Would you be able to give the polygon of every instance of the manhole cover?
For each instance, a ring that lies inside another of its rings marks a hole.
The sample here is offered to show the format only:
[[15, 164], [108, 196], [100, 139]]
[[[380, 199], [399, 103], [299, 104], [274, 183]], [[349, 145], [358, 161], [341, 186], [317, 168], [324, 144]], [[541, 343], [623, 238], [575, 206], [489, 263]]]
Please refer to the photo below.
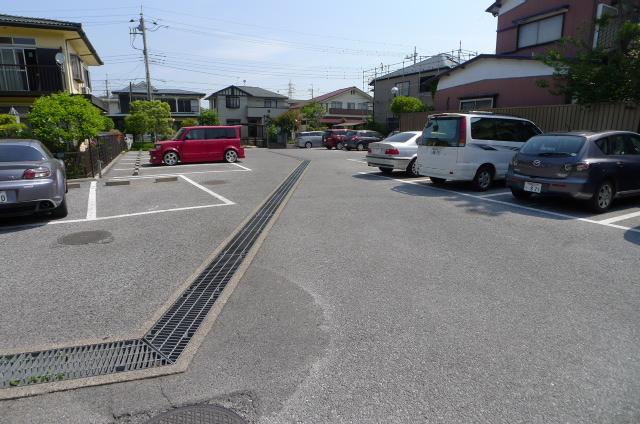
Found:
[[65, 245], [75, 245], [98, 244], [104, 244], [113, 242], [113, 237], [110, 232], [99, 230], [94, 231], [86, 231], [69, 234], [60, 238], [58, 243]]
[[150, 419], [146, 424], [247, 424], [245, 420], [230, 410], [220, 407], [212, 405], [196, 405], [186, 407], [178, 408], [168, 412], [159, 415]]
[[212, 186], [221, 185], [226, 183], [226, 181], [222, 180], [209, 180], [202, 183], [205, 185]]

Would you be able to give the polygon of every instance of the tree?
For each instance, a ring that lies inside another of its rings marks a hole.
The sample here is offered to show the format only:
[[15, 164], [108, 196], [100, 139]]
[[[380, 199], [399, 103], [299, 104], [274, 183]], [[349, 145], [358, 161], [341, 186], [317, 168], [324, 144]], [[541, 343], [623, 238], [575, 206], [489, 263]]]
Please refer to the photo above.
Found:
[[20, 138], [25, 136], [28, 131], [26, 125], [17, 122], [17, 118], [13, 115], [9, 114], [0, 114], [0, 137], [7, 138]]
[[[571, 38], [563, 39], [559, 48], [550, 50], [541, 60], [555, 70], [552, 80], [538, 80], [538, 86], [549, 89], [552, 94], [566, 96], [581, 104], [587, 104], [601, 102], [629, 102], [640, 103], [640, 24], [633, 22], [631, 16], [627, 13], [630, 9], [622, 2], [619, 17], [606, 17], [598, 21], [602, 32], [615, 30], [615, 42], [605, 47], [599, 46], [595, 48], [584, 41]], [[566, 52], [570, 49], [576, 52], [571, 55]]]
[[317, 130], [321, 128], [320, 120], [321, 120], [325, 113], [325, 110], [322, 104], [316, 101], [312, 101], [304, 106], [301, 110], [301, 114], [303, 119], [307, 122], [307, 126], [309, 130]]
[[396, 96], [391, 105], [391, 110], [394, 114], [398, 115], [402, 113], [417, 112], [422, 112], [427, 110], [427, 108], [418, 98], [406, 96]]
[[150, 133], [157, 137], [162, 137], [170, 135], [173, 131], [171, 114], [169, 105], [161, 101], [139, 101], [135, 101], [131, 103], [131, 114], [124, 120], [128, 131], [134, 134], [141, 134]]
[[202, 125], [209, 125], [213, 126], [216, 125], [220, 125], [220, 122], [217, 114], [216, 111], [212, 110], [208, 109], [210, 110], [203, 110], [200, 115], [198, 119], [199, 124]]
[[283, 131], [290, 133], [298, 129], [300, 121], [300, 111], [293, 109], [291, 109], [281, 115], [273, 120], [273, 123]]
[[97, 136], [105, 128], [105, 119], [98, 109], [85, 98], [67, 93], [58, 93], [38, 98], [34, 103], [33, 108], [29, 116], [29, 121], [36, 138], [43, 142], [53, 151], [62, 150], [64, 142], [81, 142], [86, 139]]
[[181, 125], [183, 127], [188, 127], [195, 126], [199, 125], [199, 123], [196, 119], [190, 118], [186, 118], [182, 120]]

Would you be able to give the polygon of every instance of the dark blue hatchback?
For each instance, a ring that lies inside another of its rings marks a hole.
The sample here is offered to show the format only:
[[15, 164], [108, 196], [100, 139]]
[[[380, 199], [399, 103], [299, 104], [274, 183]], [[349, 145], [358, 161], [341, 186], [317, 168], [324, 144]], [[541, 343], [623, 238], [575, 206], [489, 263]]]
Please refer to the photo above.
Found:
[[626, 196], [640, 195], [640, 134], [620, 131], [608, 131], [595, 133], [584, 132], [550, 133], [539, 135], [530, 139], [513, 158], [507, 173], [507, 185], [517, 199], [525, 199], [535, 194], [549, 194], [564, 195], [587, 201], [591, 209], [597, 212], [603, 212], [609, 209], [615, 198]]

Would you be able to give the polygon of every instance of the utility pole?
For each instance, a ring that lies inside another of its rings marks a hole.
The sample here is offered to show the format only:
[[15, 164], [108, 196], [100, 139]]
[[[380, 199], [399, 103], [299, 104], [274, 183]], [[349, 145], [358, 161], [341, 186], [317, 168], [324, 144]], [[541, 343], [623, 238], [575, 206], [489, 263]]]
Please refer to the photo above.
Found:
[[288, 95], [289, 99], [292, 99], [294, 95], [294, 86], [292, 82], [291, 83], [291, 79], [288, 84]]
[[109, 84], [108, 73], [106, 74], [105, 85], [105, 95], [108, 99], [109, 98], [110, 92], [109, 88]]
[[[143, 53], [145, 65], [145, 69], [147, 90], [147, 100], [152, 100], [152, 90], [150, 72], [148, 52], [147, 39], [146, 35], [148, 28], [146, 27], [143, 12], [141, 7], [139, 22], [138, 26], [134, 28], [131, 28], [130, 34], [135, 36], [136, 35], [142, 35], [143, 43]], [[159, 28], [155, 22], [154, 23], [156, 26], [155, 31]], [[130, 22], [136, 22], [132, 18]]]
[[312, 83], [311, 86], [311, 87], [309, 91], [310, 91], [311, 95], [311, 99], [315, 98], [314, 97], [314, 87]]

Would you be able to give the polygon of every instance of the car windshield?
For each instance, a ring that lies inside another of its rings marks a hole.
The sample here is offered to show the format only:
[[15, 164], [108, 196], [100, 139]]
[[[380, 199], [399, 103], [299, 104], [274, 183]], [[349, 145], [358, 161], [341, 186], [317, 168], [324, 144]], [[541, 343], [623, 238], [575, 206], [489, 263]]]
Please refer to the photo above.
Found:
[[185, 130], [184, 128], [180, 128], [172, 139], [173, 140], [182, 140], [183, 135], [184, 135]]
[[522, 147], [521, 151], [523, 154], [543, 156], [576, 156], [584, 144], [585, 138], [580, 136], [564, 136], [540, 135], [532, 138]]
[[435, 118], [429, 120], [423, 133], [424, 143], [427, 146], [458, 147], [458, 135], [460, 118], [455, 117], [453, 118]]
[[40, 161], [48, 159], [44, 154], [34, 147], [19, 145], [0, 145], [0, 162], [12, 162], [35, 161]]
[[403, 143], [408, 141], [415, 137], [416, 135], [415, 133], [405, 132], [403, 133], [398, 133], [390, 136], [383, 141], [388, 142], [392, 142]]
[[347, 137], [349, 137], [357, 135], [359, 133], [356, 131], [347, 131], [346, 134]]

